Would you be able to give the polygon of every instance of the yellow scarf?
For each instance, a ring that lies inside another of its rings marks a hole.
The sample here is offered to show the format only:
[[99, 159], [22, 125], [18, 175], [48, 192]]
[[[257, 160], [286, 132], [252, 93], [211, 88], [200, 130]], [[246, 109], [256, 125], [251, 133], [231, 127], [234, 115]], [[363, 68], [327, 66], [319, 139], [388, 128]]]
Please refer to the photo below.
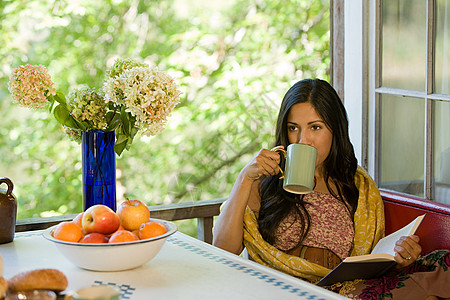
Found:
[[[252, 210], [247, 205], [244, 217], [244, 244], [249, 254], [256, 262], [291, 275], [305, 279], [311, 282], [316, 282], [331, 271], [328, 268], [309, 262], [305, 259], [287, 254], [264, 241], [258, 229], [257, 220]], [[358, 206], [354, 218], [355, 235], [354, 238], [354, 246], [350, 256], [369, 254], [378, 241], [384, 236], [384, 212], [383, 203], [377, 187], [373, 180], [365, 170], [358, 166], [355, 176], [355, 183], [359, 190]]]

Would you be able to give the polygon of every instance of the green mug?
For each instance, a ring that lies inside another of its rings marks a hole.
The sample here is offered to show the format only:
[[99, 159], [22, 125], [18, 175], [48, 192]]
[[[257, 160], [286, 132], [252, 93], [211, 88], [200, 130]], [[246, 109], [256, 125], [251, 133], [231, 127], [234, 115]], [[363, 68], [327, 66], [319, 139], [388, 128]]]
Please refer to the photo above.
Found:
[[283, 153], [286, 159], [285, 170], [280, 169], [281, 174], [280, 179], [284, 179], [283, 183], [283, 187], [286, 191], [297, 194], [305, 194], [311, 192], [314, 187], [314, 177], [317, 153], [317, 149], [311, 146], [304, 144], [290, 144], [286, 150], [279, 148], [274, 149], [273, 151]]

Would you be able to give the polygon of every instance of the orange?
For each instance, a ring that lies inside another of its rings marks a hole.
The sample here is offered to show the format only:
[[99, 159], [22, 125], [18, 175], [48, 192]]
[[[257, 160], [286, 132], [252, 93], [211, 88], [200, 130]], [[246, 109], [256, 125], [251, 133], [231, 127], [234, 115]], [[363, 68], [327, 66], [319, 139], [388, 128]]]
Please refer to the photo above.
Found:
[[110, 237], [109, 242], [110, 243], [118, 243], [129, 242], [139, 240], [138, 236], [132, 232], [131, 232], [127, 230], [118, 230]]
[[53, 231], [53, 237], [60, 240], [71, 242], [77, 242], [82, 238], [83, 234], [81, 228], [74, 223], [69, 221], [66, 221], [59, 223]]
[[162, 235], [163, 234], [167, 232], [167, 230], [165, 226], [161, 223], [154, 221], [150, 221], [142, 224], [141, 225], [139, 229], [139, 238], [142, 239], [146, 239], [151, 238]]
[[118, 229], [112, 233], [108, 235], [105, 235], [109, 238], [116, 232], [120, 230], [126, 230], [121, 224]]

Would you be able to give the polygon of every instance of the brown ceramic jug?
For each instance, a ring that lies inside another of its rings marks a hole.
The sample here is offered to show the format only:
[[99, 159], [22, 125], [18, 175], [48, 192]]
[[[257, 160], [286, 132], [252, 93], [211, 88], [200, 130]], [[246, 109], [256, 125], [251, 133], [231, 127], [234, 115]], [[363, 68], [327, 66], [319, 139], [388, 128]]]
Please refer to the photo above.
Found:
[[0, 188], [0, 244], [5, 243], [11, 242], [14, 238], [16, 221], [17, 211], [17, 202], [15, 197], [12, 193], [13, 188], [13, 184], [11, 180], [7, 178], [1, 177], [0, 180], [0, 186], [4, 183], [6, 183], [8, 187], [6, 191]]

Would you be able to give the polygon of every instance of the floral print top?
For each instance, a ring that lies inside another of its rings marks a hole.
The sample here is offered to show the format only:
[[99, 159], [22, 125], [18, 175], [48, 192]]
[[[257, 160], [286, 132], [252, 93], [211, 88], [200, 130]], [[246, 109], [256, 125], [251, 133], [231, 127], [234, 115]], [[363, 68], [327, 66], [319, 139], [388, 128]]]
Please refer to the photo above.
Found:
[[[351, 216], [344, 204], [329, 194], [314, 191], [304, 196], [305, 207], [310, 216], [311, 222], [309, 231], [302, 245], [312, 247], [329, 249], [338, 256], [342, 260], [347, 257], [352, 249], [354, 236], [354, 228]], [[285, 251], [290, 250], [296, 247], [299, 241], [302, 223], [301, 224], [299, 212], [291, 211], [280, 223], [275, 233], [275, 239], [274, 246], [280, 250]]]

